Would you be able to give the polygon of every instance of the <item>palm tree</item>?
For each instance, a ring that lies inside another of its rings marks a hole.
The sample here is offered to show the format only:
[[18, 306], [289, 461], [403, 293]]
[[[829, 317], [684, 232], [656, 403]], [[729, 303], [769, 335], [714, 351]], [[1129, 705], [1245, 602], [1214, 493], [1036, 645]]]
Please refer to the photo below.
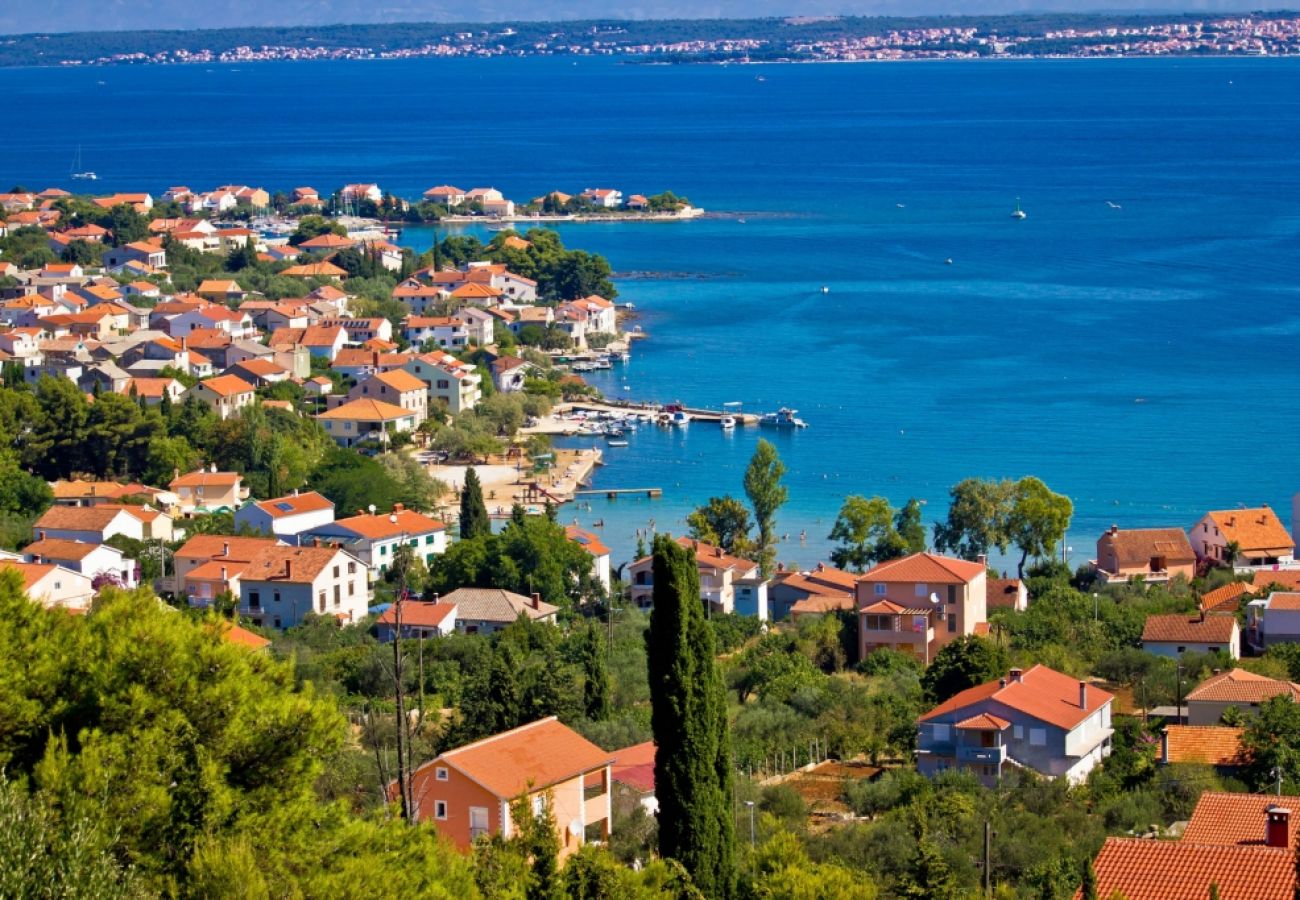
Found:
[[1240, 553], [1241, 549], [1240, 544], [1236, 541], [1228, 541], [1224, 547], [1223, 556], [1227, 566], [1230, 569], [1235, 567], [1235, 561]]

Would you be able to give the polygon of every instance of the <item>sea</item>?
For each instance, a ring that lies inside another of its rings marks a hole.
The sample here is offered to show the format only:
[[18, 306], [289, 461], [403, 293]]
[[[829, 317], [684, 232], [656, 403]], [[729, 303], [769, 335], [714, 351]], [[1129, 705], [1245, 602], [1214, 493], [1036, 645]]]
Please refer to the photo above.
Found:
[[[1062, 551], [1074, 565], [1087, 560], [1106, 526], [1192, 525], [1205, 510], [1268, 502], [1289, 522], [1300, 469], [1300, 59], [1171, 59], [648, 66], [590, 57], [0, 70], [9, 130], [0, 148], [0, 185], [65, 186], [77, 154], [104, 191], [247, 183], [274, 190], [365, 181], [413, 199], [431, 185], [495, 186], [514, 199], [600, 186], [647, 194], [670, 189], [709, 211], [696, 222], [560, 224], [565, 243], [607, 255], [643, 332], [629, 364], [590, 378], [610, 396], [712, 407], [738, 401], [748, 413], [793, 407], [810, 427], [792, 433], [694, 423], [683, 430], [638, 429], [625, 448], [606, 448], [595, 488], [662, 488], [661, 499], [604, 499], [563, 507], [561, 517], [597, 531], [624, 562], [646, 530], [684, 532], [687, 512], [711, 496], [742, 493], [742, 474], [760, 436], [774, 441], [787, 468], [788, 502], [779, 512], [780, 560], [805, 567], [827, 558], [836, 511], [849, 493], [922, 500], [929, 521], [944, 517], [949, 487], [964, 478], [1036, 476], [1074, 500], [1075, 514]], [[402, 242], [426, 250], [433, 230], [409, 228]]]

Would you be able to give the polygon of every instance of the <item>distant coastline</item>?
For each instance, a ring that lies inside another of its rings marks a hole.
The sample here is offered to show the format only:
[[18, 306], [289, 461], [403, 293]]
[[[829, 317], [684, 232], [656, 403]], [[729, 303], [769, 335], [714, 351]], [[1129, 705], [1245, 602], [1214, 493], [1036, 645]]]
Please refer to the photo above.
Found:
[[0, 37], [0, 67], [139, 65], [209, 65], [271, 61], [372, 60], [438, 57], [447, 58], [556, 57], [580, 59], [604, 57], [645, 64], [841, 62], [974, 59], [1300, 56], [1300, 11], [1275, 11], [1266, 13], [1206, 14], [1031, 14], [995, 16], [857, 17], [623, 21], [619, 20], [495, 23], [417, 23], [175, 31], [140, 31], [15, 35]]

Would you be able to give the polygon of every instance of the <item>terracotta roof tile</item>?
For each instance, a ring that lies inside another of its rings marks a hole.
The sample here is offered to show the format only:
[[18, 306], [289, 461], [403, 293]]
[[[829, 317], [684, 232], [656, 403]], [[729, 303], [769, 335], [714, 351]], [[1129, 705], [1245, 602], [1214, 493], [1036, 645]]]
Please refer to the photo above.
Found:
[[[436, 602], [402, 602], [402, 628], [411, 627], [437, 628], [442, 626], [449, 616], [454, 616], [457, 607], [454, 603]], [[395, 626], [397, 613], [396, 604], [392, 604], [376, 621], [380, 624]]]
[[580, 545], [590, 554], [594, 556], [604, 556], [610, 554], [610, 550], [600, 539], [597, 535], [574, 526], [567, 526], [565, 530], [566, 538]]
[[522, 614], [532, 619], [540, 619], [556, 615], [558, 607], [539, 600], [535, 609], [530, 599], [506, 590], [491, 588], [460, 588], [442, 597], [443, 602], [452, 603], [458, 607], [457, 619], [462, 620], [507, 623], [515, 621]]
[[1079, 707], [1080, 689], [1078, 680], [1040, 664], [1023, 671], [1019, 681], [1010, 678], [1004, 687], [1000, 681], [993, 681], [962, 691], [918, 719], [924, 721], [961, 710], [973, 704], [990, 698], [1005, 706], [1069, 731], [1113, 699], [1113, 695], [1093, 685], [1087, 686], [1087, 708]]
[[[1248, 794], [1206, 791], [1200, 797], [1182, 837], [1182, 842], [1209, 845], [1260, 847], [1265, 846], [1266, 826], [1266, 811], [1273, 806], [1282, 806], [1300, 814], [1300, 797], [1279, 796], [1270, 794]], [[1294, 819], [1289, 833], [1290, 845], [1293, 849], [1300, 844], [1300, 829], [1294, 828]]]
[[417, 777], [435, 764], [442, 764], [459, 771], [501, 799], [511, 799], [526, 793], [544, 789], [609, 764], [613, 757], [551, 716], [442, 754], [417, 772]]
[[308, 491], [295, 494], [255, 502], [256, 506], [273, 518], [277, 518], [324, 510], [333, 508], [334, 504], [322, 495], [314, 491]]
[[1240, 607], [1240, 598], [1251, 592], [1252, 585], [1245, 582], [1236, 581], [1224, 585], [1201, 596], [1201, 603], [1207, 612], [1234, 612]]
[[1269, 596], [1267, 609], [1270, 610], [1300, 611], [1300, 593], [1294, 592], [1275, 592]]
[[639, 744], [633, 745], [613, 752], [613, 760], [611, 770], [611, 780], [628, 786], [643, 793], [653, 793], [655, 787], [654, 770], [655, 745], [652, 740]]
[[242, 576], [245, 580], [258, 582], [267, 581], [286, 583], [311, 583], [343, 552], [335, 547], [301, 547], [273, 546], [265, 549], [250, 561]]
[[84, 531], [103, 531], [122, 511], [134, 515], [130, 506], [116, 504], [98, 504], [88, 507], [54, 506], [47, 510], [34, 524], [34, 529], [39, 533], [42, 529]]
[[1267, 506], [1262, 507], [1208, 512], [1208, 516], [1227, 541], [1235, 541], [1240, 547], [1243, 555], [1255, 550], [1268, 550], [1294, 548], [1294, 541], [1272, 509]]
[[237, 376], [233, 375], [221, 375], [199, 382], [201, 386], [222, 397], [227, 397], [255, 392], [255, 387]]
[[279, 543], [276, 538], [199, 534], [190, 538], [174, 553], [178, 557], [189, 559], [223, 559], [236, 562], [248, 562], [264, 550]]
[[1300, 685], [1273, 679], [1238, 668], [1234, 668], [1206, 680], [1188, 694], [1187, 700], [1220, 703], [1259, 704], [1276, 695], [1289, 692], [1296, 701], [1300, 703]]
[[986, 584], [986, 610], [1001, 609], [1014, 609], [1019, 602], [1021, 583], [1019, 579], [997, 579], [989, 578]]
[[1211, 882], [1217, 884], [1222, 897], [1244, 900], [1292, 900], [1295, 877], [1290, 851], [1282, 849], [1209, 846], [1180, 841], [1121, 838], [1107, 838], [1094, 864], [1098, 897], [1122, 896], [1127, 900], [1206, 900]]
[[917, 553], [906, 557], [881, 563], [860, 577], [860, 583], [912, 583], [965, 584], [970, 582], [987, 569], [983, 564], [927, 553]]
[[[445, 530], [445, 525], [439, 521], [412, 510], [404, 509], [388, 513], [363, 514], [336, 520], [334, 525], [352, 532], [357, 535], [371, 540], [386, 539], [406, 534], [412, 537]], [[392, 521], [392, 517], [396, 517], [396, 522]]]
[[103, 545], [93, 543], [54, 538], [48, 538], [31, 543], [23, 548], [23, 553], [30, 555], [35, 559], [43, 559], [59, 561], [68, 560], [81, 560]]
[[368, 398], [362, 398], [345, 403], [333, 409], [318, 415], [317, 419], [334, 420], [354, 420], [366, 422], [386, 421], [414, 417], [416, 413], [393, 404]]
[[1173, 643], [1231, 643], [1238, 631], [1236, 617], [1224, 615], [1169, 614], [1147, 616], [1141, 638], [1142, 642]]
[[169, 488], [186, 487], [203, 487], [210, 486], [231, 487], [240, 482], [243, 477], [237, 472], [213, 472], [205, 469], [178, 476], [169, 483]]
[[1011, 726], [1010, 721], [988, 713], [982, 713], [957, 722], [954, 727], [959, 729], [989, 731], [1002, 731]]
[[1218, 766], [1240, 766], [1246, 762], [1241, 740], [1244, 729], [1224, 726], [1201, 726], [1167, 725], [1165, 731], [1168, 747], [1165, 763], [1197, 763]]

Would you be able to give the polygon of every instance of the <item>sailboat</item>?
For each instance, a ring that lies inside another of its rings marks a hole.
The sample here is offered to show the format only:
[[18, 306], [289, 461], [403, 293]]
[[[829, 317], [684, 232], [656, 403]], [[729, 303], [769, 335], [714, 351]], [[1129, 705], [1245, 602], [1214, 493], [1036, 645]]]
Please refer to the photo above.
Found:
[[81, 171], [82, 161], [82, 152], [80, 144], [77, 149], [77, 153], [70, 171], [71, 178], [81, 180], [97, 180], [98, 176], [94, 171]]
[[1016, 207], [1014, 211], [1011, 215], [1013, 219], [1025, 219], [1028, 215], [1020, 208], [1020, 198], [1016, 197]]

